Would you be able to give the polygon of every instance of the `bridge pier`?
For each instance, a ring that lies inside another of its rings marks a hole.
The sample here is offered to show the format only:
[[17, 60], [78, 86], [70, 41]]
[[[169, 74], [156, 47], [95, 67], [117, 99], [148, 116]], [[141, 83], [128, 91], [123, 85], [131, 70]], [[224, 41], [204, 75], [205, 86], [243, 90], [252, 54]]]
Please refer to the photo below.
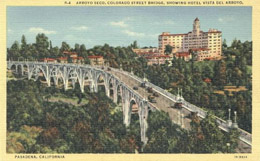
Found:
[[75, 88], [75, 83], [76, 83], [74, 78], [73, 80], [72, 78], [72, 86], [74, 90]]
[[28, 80], [30, 80], [32, 75], [32, 70], [31, 72], [29, 65], [28, 68]]
[[146, 100], [142, 100], [144, 101], [139, 105], [141, 105], [139, 112], [139, 119], [141, 131], [141, 140], [144, 144], [145, 145], [147, 144], [148, 140], [147, 135], [146, 137], [146, 132], [148, 128], [148, 121], [147, 123], [148, 115], [148, 102]]
[[127, 128], [130, 124], [131, 118], [131, 113], [129, 105], [130, 106], [129, 100], [127, 98], [124, 103], [124, 107], [123, 105], [124, 111], [124, 123], [126, 126]]
[[51, 84], [50, 78], [47, 78], [46, 80], [48, 88], [49, 86], [50, 88]]
[[24, 73], [24, 67], [25, 66], [21, 65], [21, 70], [22, 74], [21, 74], [23, 77]]
[[64, 89], [65, 91], [68, 90], [68, 80], [66, 78], [64, 81]]
[[18, 65], [15, 65], [15, 70], [17, 74], [18, 72]]
[[110, 90], [108, 86], [107, 88], [105, 84], [105, 88], [106, 96], [109, 97], [110, 97]]
[[116, 92], [114, 88], [113, 93], [114, 91], [113, 96], [113, 102], [116, 103], [117, 103], [118, 99], [118, 97], [117, 90]]
[[93, 88], [94, 86], [93, 90], [94, 88], [94, 92], [97, 93], [98, 91], [98, 86], [97, 82], [92, 84], [94, 84]]

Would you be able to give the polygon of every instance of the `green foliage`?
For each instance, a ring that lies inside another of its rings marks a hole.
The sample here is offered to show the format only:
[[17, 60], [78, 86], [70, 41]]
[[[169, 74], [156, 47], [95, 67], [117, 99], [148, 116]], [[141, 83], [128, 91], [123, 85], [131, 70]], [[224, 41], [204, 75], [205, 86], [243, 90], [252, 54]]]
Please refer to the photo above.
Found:
[[[191, 127], [191, 131], [188, 132], [188, 140], [189, 144], [187, 146], [185, 150], [187, 150], [192, 153], [221, 153], [234, 152], [234, 151], [237, 147], [238, 135], [237, 131], [233, 130], [229, 133], [225, 133], [219, 129], [217, 124], [212, 114], [210, 112], [206, 117], [205, 119], [201, 120], [200, 120], [196, 114], [192, 118]], [[227, 142], [231, 145], [227, 152]]]
[[167, 45], [166, 44], [164, 53], [167, 54], [167, 55], [172, 53], [172, 51], [173, 47], [169, 45]]
[[129, 134], [123, 123], [122, 112], [118, 111], [110, 112], [115, 105], [111, 100], [106, 97], [104, 93], [92, 94], [88, 93], [79, 97], [85, 97], [89, 99], [87, 104], [80, 106], [75, 106], [62, 102], [54, 102], [46, 101], [46, 97], [50, 94], [62, 93], [68, 96], [72, 97], [76, 96], [80, 93], [79, 89], [71, 90], [65, 92], [61, 89], [57, 89], [53, 87], [47, 88], [40, 83], [42, 82], [26, 81], [8, 81], [7, 114], [7, 152], [14, 153], [108, 153], [129, 152], [133, 153], [140, 145], [140, 135], [139, 122], [136, 121], [131, 125]]

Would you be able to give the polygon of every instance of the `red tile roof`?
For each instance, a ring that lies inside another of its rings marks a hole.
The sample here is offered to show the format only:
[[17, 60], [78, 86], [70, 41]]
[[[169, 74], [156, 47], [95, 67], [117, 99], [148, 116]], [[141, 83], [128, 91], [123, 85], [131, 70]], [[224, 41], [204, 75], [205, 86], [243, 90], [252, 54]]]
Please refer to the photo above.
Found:
[[60, 60], [67, 60], [69, 58], [65, 57], [60, 57], [56, 59]]
[[212, 81], [211, 80], [210, 78], [206, 78], [205, 80], [204, 78], [204, 82], [208, 83]]
[[220, 31], [207, 31], [209, 32], [204, 32], [207, 33], [223, 33]]
[[158, 36], [182, 36], [189, 35], [187, 33], [185, 34], [162, 34]]
[[176, 57], [186, 57], [190, 56], [190, 53], [188, 52], [178, 52], [180, 53], [176, 53]]
[[79, 60], [85, 59], [82, 57], [78, 57]]
[[55, 59], [51, 58], [43, 58], [39, 60], [48, 61], [55, 61]]
[[80, 60], [85, 59], [82, 57], [72, 57], [72, 59], [77, 60], [75, 59]]

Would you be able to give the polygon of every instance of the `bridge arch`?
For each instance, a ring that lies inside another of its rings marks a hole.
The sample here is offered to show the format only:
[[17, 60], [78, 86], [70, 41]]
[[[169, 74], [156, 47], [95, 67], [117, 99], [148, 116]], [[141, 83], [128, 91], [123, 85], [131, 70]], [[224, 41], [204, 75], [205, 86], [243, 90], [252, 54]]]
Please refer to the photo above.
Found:
[[52, 83], [56, 86], [59, 86], [60, 84], [64, 85], [65, 83], [65, 79], [63, 73], [60, 68], [61, 67], [55, 66], [51, 69], [50, 70], [50, 83]]
[[120, 104], [120, 103], [123, 104], [123, 101], [122, 96], [123, 98], [122, 91], [123, 93], [122, 88], [122, 84], [120, 83], [118, 83], [115, 88], [115, 93], [116, 91], [115, 95], [116, 93], [116, 97], [114, 101], [115, 103]]
[[100, 90], [104, 91], [107, 96], [109, 96], [109, 87], [107, 87], [107, 82], [105, 73], [99, 72], [98, 72], [96, 76], [95, 83], [95, 89], [96, 87], [95, 91], [98, 92]]
[[17, 64], [16, 66], [16, 64], [12, 64], [9, 66], [9, 70], [16, 71]]
[[140, 106], [136, 99], [137, 98], [131, 98], [129, 102], [129, 107], [131, 114], [135, 114], [138, 113], [139, 109], [139, 105]]
[[115, 101], [115, 96], [117, 91], [116, 90], [116, 84], [115, 83], [116, 79], [112, 76], [111, 75], [108, 79], [108, 86], [109, 92], [109, 96], [115, 103], [116, 99]]
[[80, 78], [79, 80], [79, 74], [77, 70], [75, 69], [77, 68], [71, 68], [68, 70], [67, 79], [67, 88], [73, 88], [73, 90], [76, 86], [78, 82], [79, 83]]
[[47, 83], [48, 85], [49, 83], [49, 78], [47, 77], [46, 70], [44, 70], [42, 66], [38, 65], [34, 65], [30, 67], [29, 65], [28, 70], [28, 79], [33, 79], [33, 77], [35, 81], [37, 80], [39, 76], [43, 76], [43, 77]]

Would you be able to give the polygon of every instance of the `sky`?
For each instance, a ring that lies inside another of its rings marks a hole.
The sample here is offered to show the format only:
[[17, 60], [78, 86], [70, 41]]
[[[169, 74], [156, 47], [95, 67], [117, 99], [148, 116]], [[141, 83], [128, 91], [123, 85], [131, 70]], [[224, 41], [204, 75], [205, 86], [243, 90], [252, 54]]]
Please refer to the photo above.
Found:
[[149, 46], [158, 47], [158, 35], [163, 32], [178, 33], [186, 33], [192, 30], [192, 25], [195, 18], [199, 18], [202, 31], [207, 31], [212, 28], [222, 31], [222, 38], [227, 40], [228, 45], [236, 38], [243, 42], [247, 40], [252, 41], [252, 7], [162, 7], [21, 7], [9, 6], [7, 9], [7, 47], [10, 47], [16, 40], [20, 42], [22, 35], [25, 35], [27, 43], [35, 43], [35, 38], [38, 33], [45, 33], [54, 46], [61, 46], [62, 41], [67, 42], [72, 48], [76, 43], [81, 44], [85, 44], [87, 48], [91, 48], [96, 45], [102, 45], [106, 43], [112, 46], [129, 46], [135, 39], [140, 47]]

